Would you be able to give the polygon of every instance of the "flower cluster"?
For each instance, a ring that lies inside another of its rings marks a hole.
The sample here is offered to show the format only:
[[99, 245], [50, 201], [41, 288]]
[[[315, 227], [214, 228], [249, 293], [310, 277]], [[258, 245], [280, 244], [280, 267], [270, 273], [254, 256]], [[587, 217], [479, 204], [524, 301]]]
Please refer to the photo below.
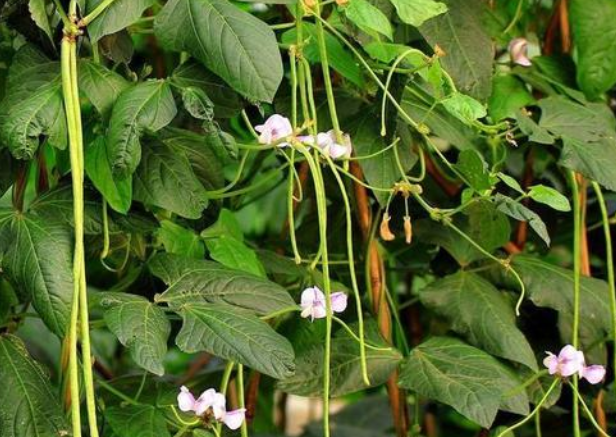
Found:
[[[342, 144], [338, 144], [334, 130], [323, 133], [319, 133], [315, 136], [312, 135], [296, 137], [297, 140], [309, 147], [315, 147], [319, 149], [326, 155], [333, 159], [350, 158], [353, 149], [350, 137], [347, 133], [342, 135]], [[267, 119], [264, 124], [255, 126], [255, 130], [259, 133], [259, 143], [266, 145], [274, 145], [281, 148], [289, 147], [290, 143], [290, 139], [295, 135], [289, 119], [278, 114], [274, 114]]]
[[[301, 316], [305, 318], [311, 317], [312, 322], [315, 318], [326, 318], [326, 301], [324, 293], [317, 287], [315, 286], [305, 289], [302, 293], [300, 306], [302, 309]], [[348, 301], [347, 295], [342, 292], [336, 292], [331, 294], [330, 298], [331, 308], [334, 313], [341, 313], [346, 309]]]
[[226, 410], [226, 399], [224, 395], [213, 389], [209, 389], [205, 391], [196, 399], [186, 386], [182, 386], [177, 398], [179, 409], [184, 412], [192, 412], [198, 416], [202, 416], [209, 412], [218, 421], [223, 423], [232, 430], [238, 429], [242, 424], [245, 419], [246, 409], [243, 408], [230, 411]]
[[593, 365], [587, 366], [585, 360], [583, 352], [579, 351], [571, 345], [567, 345], [561, 349], [558, 355], [549, 352], [545, 352], [549, 355], [544, 359], [543, 363], [548, 370], [550, 375], [557, 375], [561, 377], [568, 377], [578, 373], [581, 379], [585, 379], [592, 384], [596, 384], [600, 382], [604, 379], [606, 371], [604, 366], [598, 365]]

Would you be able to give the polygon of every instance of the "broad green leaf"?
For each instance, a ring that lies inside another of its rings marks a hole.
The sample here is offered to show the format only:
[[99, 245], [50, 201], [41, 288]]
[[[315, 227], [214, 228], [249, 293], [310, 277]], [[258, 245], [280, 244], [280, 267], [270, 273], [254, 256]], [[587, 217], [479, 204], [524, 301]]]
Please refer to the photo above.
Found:
[[159, 254], [152, 259], [148, 265], [153, 275], [161, 279], [168, 287], [164, 293], [156, 297], [156, 302], [166, 302], [174, 306], [180, 305], [186, 302], [201, 302], [222, 303], [252, 310], [261, 315], [268, 314], [294, 305], [294, 301], [283, 287], [266, 279], [223, 266], [215, 262], [196, 260], [173, 255]]
[[522, 204], [509, 197], [500, 194], [495, 195], [495, 203], [498, 210], [518, 221], [526, 221], [542, 240], [549, 246], [551, 241], [547, 228], [540, 216]]
[[[355, 392], [368, 388], [364, 383], [361, 372], [359, 343], [346, 332], [337, 333], [332, 340], [331, 371], [331, 388], [330, 395], [336, 397]], [[296, 369], [294, 375], [278, 383], [278, 388], [285, 392], [300, 396], [322, 396], [323, 384], [323, 370], [324, 348], [323, 344], [317, 344], [298, 353], [296, 360]], [[376, 346], [385, 350], [366, 349], [366, 358], [371, 387], [375, 387], [383, 384], [397, 367], [402, 358], [400, 352], [386, 343], [381, 337], [375, 323], [367, 325], [366, 338], [370, 345]], [[351, 329], [357, 331], [357, 325], [351, 325]]]
[[616, 160], [616, 139], [611, 138], [590, 142], [585, 142], [567, 139], [563, 141], [564, 146], [558, 164], [580, 173], [589, 178], [596, 181], [610, 190], [616, 191], [616, 166], [613, 165]]
[[224, 186], [225, 180], [223, 169], [227, 159], [228, 153], [221, 139], [221, 133], [216, 127], [212, 125], [213, 130], [198, 134], [187, 130], [172, 128], [166, 128], [162, 133], [162, 141], [174, 151], [174, 153], [185, 156], [189, 163], [196, 177], [207, 190], [218, 190]]
[[113, 209], [123, 214], [127, 213], [132, 203], [132, 178], [122, 179], [114, 178], [108, 158], [105, 137], [99, 136], [86, 147], [85, 154], [85, 170], [88, 177], [92, 182], [96, 188]]
[[[521, 277], [526, 287], [529, 299], [537, 306], [555, 309], [559, 314], [559, 322], [565, 343], [569, 341], [573, 308], [574, 289], [573, 272], [531, 256], [519, 255], [513, 258], [512, 265]], [[597, 347], [601, 342], [600, 340], [612, 331], [612, 325], [609, 304], [609, 288], [606, 282], [595, 278], [587, 277], [581, 277], [580, 304], [580, 326], [581, 342], [587, 353], [591, 351], [591, 347]], [[507, 284], [513, 288], [518, 288], [513, 277], [507, 277]]]
[[537, 370], [537, 363], [533, 352], [523, 333], [516, 327], [516, 319], [511, 301], [490, 283], [476, 274], [460, 271], [436, 281], [419, 291], [419, 297], [423, 305], [435, 311], [438, 315], [443, 316], [452, 323], [452, 329], [463, 336], [472, 344], [494, 355], [524, 364], [533, 370]]
[[165, 248], [165, 252], [185, 256], [190, 258], [203, 259], [205, 256], [205, 247], [197, 234], [193, 230], [185, 228], [169, 220], [162, 220], [160, 229], [157, 232], [157, 236]]
[[[401, 178], [400, 170], [395, 159], [395, 152], [391, 149], [372, 157], [359, 161], [367, 182], [372, 186], [384, 189], [391, 189], [396, 182]], [[354, 124], [351, 134], [356, 156], [365, 156], [375, 154], [388, 146], [386, 142], [379, 132], [379, 121], [370, 113], [358, 118]], [[407, 173], [417, 161], [417, 157], [410, 149], [410, 145], [406, 144], [402, 145], [397, 145], [402, 168]], [[380, 204], [385, 205], [389, 197], [389, 192], [380, 190], [373, 192]]]
[[155, 32], [161, 45], [166, 49], [178, 51], [187, 51], [244, 96], [251, 100], [272, 102], [283, 76], [282, 60], [274, 32], [266, 24], [250, 14], [241, 10], [226, 0], [170, 0], [158, 14], [155, 23]]
[[164, 367], [163, 363], [167, 350], [167, 341], [171, 330], [171, 326], [164, 311], [146, 299], [140, 296], [118, 293], [107, 293], [102, 298], [101, 303], [105, 308], [104, 319], [109, 329], [117, 336], [119, 341], [129, 350], [131, 356], [137, 365], [159, 376], [164, 375]]
[[205, 239], [217, 238], [223, 235], [233, 238], [239, 241], [243, 241], [244, 237], [239, 223], [233, 212], [225, 208], [221, 210], [216, 222], [201, 232], [201, 237]]
[[49, 329], [61, 338], [65, 335], [70, 315], [73, 290], [72, 271], [72, 235], [70, 227], [57, 218], [43, 218], [35, 214], [0, 210], [0, 261], [4, 275], [18, 294], [32, 300], [32, 304]]
[[151, 140], [144, 149], [142, 161], [134, 176], [134, 198], [144, 203], [163, 208], [189, 219], [198, 219], [208, 204], [208, 198], [205, 189], [193, 172], [189, 161], [186, 155], [180, 154], [166, 143], [158, 140]]
[[[357, 86], [364, 86], [364, 81], [362, 71], [353, 55], [345, 49], [341, 42], [329, 33], [325, 33], [325, 39], [326, 49], [329, 62], [332, 68]], [[303, 25], [305, 38], [303, 49], [303, 56], [310, 62], [316, 64], [320, 64], [321, 60], [317, 41], [318, 41], [317, 29], [314, 24], [307, 22]], [[282, 36], [282, 42], [286, 44], [297, 44], [297, 34], [295, 28], [286, 32]]]
[[449, 11], [426, 22], [418, 29], [432, 46], [438, 45], [446, 54], [441, 60], [443, 67], [452, 77], [460, 92], [467, 94], [482, 102], [486, 101], [491, 92], [493, 48], [491, 40], [483, 28], [481, 20], [484, 4], [477, 0], [446, 0]]
[[0, 199], [4, 195], [7, 190], [13, 185], [16, 175], [18, 166], [18, 161], [13, 157], [8, 149], [2, 149], [0, 152]]
[[57, 391], [53, 389], [48, 378], [43, 372], [39, 364], [32, 360], [21, 340], [16, 337], [2, 335], [0, 339], [0, 392], [0, 427], [2, 437], [46, 437], [71, 436], [70, 427], [65, 418], [63, 409], [58, 399]]
[[522, 383], [516, 376], [514, 372], [490, 355], [457, 339], [442, 337], [434, 337], [415, 348], [401, 369], [399, 385], [403, 388], [415, 391], [420, 395], [449, 405], [461, 414], [485, 428], [490, 428], [499, 409], [522, 415], [529, 414], [528, 397], [524, 391], [511, 395]]
[[255, 251], [241, 241], [227, 235], [222, 235], [216, 238], [206, 240], [205, 242], [211, 258], [228, 267], [254, 274], [256, 276], [265, 277], [265, 271], [258, 258]]
[[373, 41], [362, 47], [372, 58], [388, 64], [393, 62], [397, 58], [407, 53], [407, 54], [401, 62], [401, 66], [407, 64], [418, 67], [426, 63], [427, 59], [426, 55], [418, 49], [414, 49], [401, 44], [381, 42], [382, 41]]
[[525, 194], [525, 193], [521, 186], [516, 179], [508, 175], [501, 172], [499, 172], [498, 174], [497, 172], [497, 177], [509, 187], [521, 194]]
[[12, 61], [6, 85], [6, 94], [0, 104], [0, 143], [7, 145], [13, 156], [19, 159], [31, 159], [38, 148], [41, 135], [47, 136], [50, 144], [63, 150], [67, 143], [66, 137], [67, 133], [61, 86], [60, 67], [59, 62], [51, 61], [31, 45], [24, 45], [15, 55]]
[[189, 60], [177, 67], [170, 79], [172, 82], [182, 88], [197, 88], [202, 90], [211, 100], [214, 104], [214, 111], [217, 118], [230, 118], [239, 113], [243, 106], [242, 102], [237, 94], [219, 78], [210, 72], [197, 62]]
[[128, 31], [125, 29], [113, 34], [102, 37], [99, 42], [101, 54], [115, 63], [120, 64], [129, 64], [134, 54], [134, 50], [135, 50], [131, 36]]
[[367, 0], [351, 0], [344, 6], [341, 9], [348, 19], [356, 25], [362, 30], [368, 33], [377, 32], [385, 36], [391, 41], [393, 38], [393, 31], [389, 20], [385, 14], [382, 11]]
[[129, 82], [118, 74], [97, 63], [87, 60], [82, 60], [79, 64], [79, 87], [104, 118], [108, 115], [119, 95], [130, 86]]
[[146, 131], [156, 132], [170, 123], [175, 116], [177, 111], [171, 91], [167, 82], [160, 80], [140, 83], [123, 91], [117, 99], [113, 107], [107, 140], [109, 159], [115, 176], [125, 178], [131, 175], [137, 167], [141, 159], [141, 152], [140, 136]]
[[31, 16], [33, 20], [40, 29], [44, 31], [49, 38], [52, 43], [54, 37], [53, 32], [53, 28], [50, 19], [49, 12], [48, 8], [51, 3], [47, 0], [29, 0], [28, 6]]
[[257, 371], [277, 379], [287, 378], [292, 375], [295, 367], [293, 348], [287, 339], [276, 332], [264, 321], [260, 319], [250, 311], [224, 304], [186, 303], [180, 307], [179, 312], [183, 320], [183, 325], [176, 339], [176, 344], [185, 352], [190, 353], [205, 351], [219, 357], [241, 363]]
[[182, 90], [182, 98], [185, 109], [195, 118], [202, 120], [212, 121], [214, 117], [214, 105], [205, 92], [201, 88], [191, 87], [187, 87]]
[[[114, 0], [100, 15], [87, 26], [88, 33], [93, 44], [96, 43], [101, 37], [121, 31], [138, 20], [146, 9], [154, 4], [156, 0]], [[95, 8], [101, 4], [105, 0], [86, 0], [87, 5], [84, 16], [92, 12]]]
[[[478, 244], [490, 253], [507, 243], [509, 240], [511, 229], [509, 221], [505, 215], [497, 210], [492, 203], [484, 201], [474, 203], [466, 209], [464, 215], [458, 215], [453, 223], [469, 236]], [[428, 219], [418, 221], [415, 225], [415, 234], [420, 241], [440, 246], [453, 256], [461, 266], [465, 266], [477, 260], [484, 259], [485, 255], [452, 229]]]
[[545, 204], [558, 211], [567, 212], [571, 210], [571, 207], [568, 198], [555, 189], [553, 188], [542, 185], [535, 185], [530, 187], [528, 194], [530, 198], [539, 203]]
[[594, 99], [610, 89], [616, 82], [616, 70], [612, 67], [616, 62], [616, 47], [613, 43], [616, 34], [612, 25], [616, 19], [616, 3], [609, 0], [597, 0], [589, 3], [583, 0], [572, 0], [570, 4], [570, 18], [577, 54], [575, 58], [577, 65], [577, 81], [580, 87], [588, 97]]
[[553, 136], [544, 128], [540, 126], [531, 118], [522, 111], [520, 111], [516, 114], [516, 118], [518, 126], [523, 133], [528, 136], [530, 141], [540, 144], [547, 144], [549, 145], [554, 144], [555, 140]]
[[170, 437], [171, 435], [168, 430], [165, 414], [154, 406], [150, 405], [127, 405], [125, 406], [112, 406], [105, 409], [104, 415], [115, 435], [120, 436], [143, 437]]
[[4, 280], [0, 280], [0, 324], [4, 324], [11, 313], [12, 313], [13, 307], [19, 304], [19, 300], [13, 289], [8, 282]]
[[521, 108], [533, 104], [535, 100], [522, 82], [516, 77], [510, 74], [499, 74], [493, 77], [492, 92], [488, 101], [488, 107], [489, 113], [493, 121], [497, 122], [507, 118], [515, 118]]
[[446, 4], [433, 0], [391, 0], [397, 11], [398, 15], [402, 21], [413, 26], [418, 27], [422, 25], [426, 21], [432, 18], [445, 13], [448, 9]]
[[465, 150], [460, 153], [456, 167], [476, 192], [481, 193], [492, 188], [492, 187], [496, 182], [496, 178], [490, 174], [488, 167], [479, 152], [472, 150]]
[[440, 101], [447, 111], [465, 123], [470, 125], [477, 120], [486, 116], [487, 115], [486, 106], [471, 97], [458, 92], [455, 92], [443, 100]]

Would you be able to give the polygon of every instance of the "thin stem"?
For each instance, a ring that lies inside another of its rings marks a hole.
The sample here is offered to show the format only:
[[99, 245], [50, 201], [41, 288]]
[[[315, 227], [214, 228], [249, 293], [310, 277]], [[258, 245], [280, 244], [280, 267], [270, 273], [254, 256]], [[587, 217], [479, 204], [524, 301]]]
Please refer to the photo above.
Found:
[[96, 19], [99, 15], [103, 13], [115, 0], [102, 0], [102, 2], [91, 12], [87, 15], [81, 20], [81, 25], [86, 26]]
[[[333, 320], [342, 326], [345, 331], [356, 341], [360, 344], [362, 342], [361, 338], [356, 334], [353, 331], [344, 321], [337, 317], [333, 315]], [[366, 348], [377, 351], [390, 351], [393, 349], [390, 347], [380, 347], [372, 345], [364, 341], [364, 344]], [[369, 380], [367, 384], [369, 386]]]
[[125, 402], [132, 405], [140, 405], [140, 403], [136, 401], [106, 382], [99, 378], [97, 378], [98, 385], [104, 389], [117, 397], [121, 399]]
[[502, 437], [527, 423], [533, 416], [537, 414], [542, 406], [546, 401], [551, 393], [560, 381], [557, 377], [550, 386], [544, 395], [536, 406], [531, 413], [524, 418], [520, 421], [504, 430], [499, 433], [496, 437]]
[[[233, 370], [235, 363], [232, 361], [228, 361], [222, 376], [219, 392], [226, 396], [228, 386], [231, 374]], [[222, 427], [222, 424], [219, 422], [211, 429], [216, 430], [216, 435], [220, 435]]]
[[263, 316], [262, 315], [261, 320], [268, 320], [273, 319], [282, 315], [301, 310], [299, 306], [295, 305], [294, 306], [288, 307], [271, 313]]
[[135, 402], [138, 402], [141, 395], [145, 386], [148, 374], [147, 372], [144, 372], [142, 378], [140, 385], [136, 394], [134, 398]]
[[[245, 408], [245, 403], [244, 382], [244, 374], [243, 376], [244, 370], [243, 365], [238, 363], [237, 374], [237, 386], [239, 405], [240, 408]], [[243, 420], [241, 427], [241, 437], [248, 437], [247, 420]]]
[[237, 172], [232, 181], [224, 187], [220, 189], [211, 191], [208, 193], [210, 196], [214, 195], [214, 196], [223, 194], [227, 192], [234, 187], [235, 187], [240, 180], [248, 157], [250, 153], [250, 150], [247, 150], [243, 155], [240, 161], [239, 167]]
[[576, 395], [576, 399], [577, 398], [581, 404], [588, 418], [599, 433], [605, 437], [612, 437], [608, 434], [607, 434], [597, 422], [592, 413], [592, 412], [585, 402], [583, 398], [579, 392], [575, 384], [569, 382], [569, 384]]
[[[616, 281], [614, 269], [613, 249], [610, 226], [610, 221], [604, 197], [600, 185], [596, 182], [592, 181], [592, 185], [597, 197], [601, 213], [606, 249], [606, 260], [607, 276], [610, 293], [610, 308], [612, 324], [612, 335], [616, 337]], [[614, 347], [613, 365], [613, 369], [616, 369], [616, 347]], [[614, 382], [614, 387], [616, 387], [616, 379]]]
[[[575, 173], [571, 171], [569, 176], [572, 193], [574, 221], [573, 255], [574, 273], [573, 306], [572, 346], [577, 349], [579, 345], [580, 294], [581, 278], [581, 207], [580, 202], [579, 189]], [[573, 397], [573, 417], [574, 437], [580, 437], [581, 433], [580, 429], [579, 414], [579, 396]], [[577, 373], [573, 378], [573, 387], [577, 394], [579, 379]]]
[[108, 256], [109, 252], [110, 242], [108, 220], [108, 211], [106, 199], [102, 199], [102, 208], [103, 230], [103, 248], [100, 255], [100, 259], [103, 260]]

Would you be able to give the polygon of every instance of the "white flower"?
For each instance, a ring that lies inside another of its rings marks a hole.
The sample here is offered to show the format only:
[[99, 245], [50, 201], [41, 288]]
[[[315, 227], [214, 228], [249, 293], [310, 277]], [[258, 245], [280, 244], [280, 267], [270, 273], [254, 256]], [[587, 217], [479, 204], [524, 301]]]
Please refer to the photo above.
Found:
[[275, 145], [279, 147], [286, 147], [290, 144], [285, 141], [280, 142], [293, 134], [293, 129], [289, 119], [278, 114], [274, 114], [267, 119], [263, 125], [259, 125], [255, 127], [255, 130], [260, 133], [259, 139], [259, 143], [267, 145]]
[[179, 409], [184, 412], [192, 412], [199, 416], [201, 416], [210, 410], [217, 421], [222, 422], [228, 427], [233, 430], [238, 429], [242, 424], [245, 419], [245, 415], [246, 409], [243, 408], [230, 411], [226, 411], [226, 399], [224, 395], [211, 388], [205, 391], [196, 400], [187, 387], [182, 386], [177, 398]]
[[[300, 306], [302, 309], [301, 316], [305, 318], [310, 317], [312, 320], [326, 317], [326, 306], [325, 295], [318, 287], [314, 286], [306, 289], [302, 292]], [[342, 313], [346, 308], [348, 303], [348, 299], [346, 294], [342, 292], [331, 293], [331, 308], [334, 313]]]
[[316, 142], [314, 136], [304, 136], [297, 138], [305, 144], [318, 147], [321, 151], [332, 159], [349, 158], [351, 155], [353, 150], [350, 137], [348, 134], [343, 134], [343, 144], [337, 144], [336, 137], [334, 130], [331, 130], [325, 133], [318, 133], [316, 136]]
[[528, 50], [528, 41], [524, 38], [516, 38], [511, 40], [508, 47], [509, 53], [513, 63], [526, 67], [531, 67], [532, 63], [527, 54]]
[[595, 365], [586, 366], [583, 352], [579, 351], [571, 345], [567, 345], [561, 349], [557, 356], [550, 352], [547, 352], [548, 356], [543, 361], [544, 366], [547, 367], [550, 375], [557, 375], [561, 377], [568, 377], [578, 373], [581, 379], [585, 379], [592, 384], [596, 384], [600, 382], [604, 379], [606, 372], [605, 366]]

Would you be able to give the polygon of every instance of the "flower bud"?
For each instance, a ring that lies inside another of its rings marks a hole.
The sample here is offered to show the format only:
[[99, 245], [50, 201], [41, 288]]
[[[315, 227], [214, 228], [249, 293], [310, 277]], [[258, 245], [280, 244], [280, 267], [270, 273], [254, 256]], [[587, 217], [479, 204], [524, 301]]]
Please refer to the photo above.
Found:
[[525, 38], [514, 38], [509, 44], [508, 49], [512, 62], [518, 65], [526, 67], [530, 67], [532, 64], [530, 60], [527, 56], [527, 51], [528, 43]]
[[395, 236], [391, 231], [389, 227], [389, 222], [391, 218], [387, 212], [385, 212], [380, 226], [380, 234], [381, 238], [385, 241], [391, 241], [395, 239]]
[[404, 219], [404, 224], [405, 240], [407, 244], [411, 244], [412, 240], [412, 228], [411, 217], [409, 216], [405, 216]]

